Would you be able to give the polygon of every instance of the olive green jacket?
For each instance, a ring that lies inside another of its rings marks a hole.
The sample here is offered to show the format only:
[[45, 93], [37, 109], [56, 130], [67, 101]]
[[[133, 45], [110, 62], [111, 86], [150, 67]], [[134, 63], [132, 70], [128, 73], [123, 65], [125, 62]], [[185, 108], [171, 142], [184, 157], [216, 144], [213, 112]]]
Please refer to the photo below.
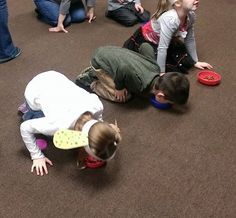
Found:
[[91, 60], [91, 65], [96, 69], [102, 69], [107, 72], [114, 81], [117, 90], [121, 90], [125, 88], [130, 92], [134, 94], [141, 94], [146, 91], [151, 89], [153, 87], [150, 87], [153, 81], [160, 73], [160, 69], [156, 62], [156, 61], [137, 53], [132, 51], [125, 48], [118, 47], [112, 46], [106, 46], [97, 48]]

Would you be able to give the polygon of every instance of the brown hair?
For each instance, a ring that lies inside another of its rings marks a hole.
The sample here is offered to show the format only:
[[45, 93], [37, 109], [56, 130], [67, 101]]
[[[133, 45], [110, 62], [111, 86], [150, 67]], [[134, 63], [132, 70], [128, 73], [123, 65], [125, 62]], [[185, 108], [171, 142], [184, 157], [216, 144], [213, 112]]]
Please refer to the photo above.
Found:
[[154, 13], [151, 18], [158, 19], [164, 12], [168, 11], [171, 7], [171, 6], [168, 0], [158, 0], [157, 7], [156, 11]]
[[157, 78], [154, 85], [154, 89], [156, 90], [160, 90], [164, 93], [166, 101], [167, 100], [169, 100], [177, 104], [184, 104], [187, 102], [189, 95], [190, 84], [188, 79], [184, 74], [176, 72], [168, 72], [161, 76], [157, 77]]
[[105, 160], [112, 156], [117, 149], [117, 144], [121, 141], [121, 137], [119, 133], [114, 130], [107, 122], [96, 122], [90, 129], [88, 135], [90, 148], [96, 156], [100, 158]]
[[82, 128], [86, 122], [92, 119], [93, 119], [93, 117], [92, 113], [87, 111], [88, 112], [83, 113], [78, 119], [75, 124], [74, 129], [74, 130], [81, 131], [82, 131]]

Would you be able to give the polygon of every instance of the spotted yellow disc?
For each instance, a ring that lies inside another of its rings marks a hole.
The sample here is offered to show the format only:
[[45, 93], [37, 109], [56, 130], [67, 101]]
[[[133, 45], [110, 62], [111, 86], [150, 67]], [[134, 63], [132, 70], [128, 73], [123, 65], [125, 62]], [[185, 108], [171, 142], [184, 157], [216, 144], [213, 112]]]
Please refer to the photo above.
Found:
[[53, 139], [54, 146], [60, 149], [71, 149], [81, 147], [88, 145], [88, 136], [79, 131], [77, 131], [65, 129], [66, 130], [59, 130], [54, 134]]

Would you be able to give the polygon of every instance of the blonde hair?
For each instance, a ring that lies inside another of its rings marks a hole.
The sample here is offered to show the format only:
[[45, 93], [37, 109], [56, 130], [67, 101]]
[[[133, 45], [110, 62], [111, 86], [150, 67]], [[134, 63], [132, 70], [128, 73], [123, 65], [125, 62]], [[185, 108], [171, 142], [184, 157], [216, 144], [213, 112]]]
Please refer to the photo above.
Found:
[[93, 117], [92, 113], [87, 111], [88, 112], [83, 113], [78, 119], [75, 124], [74, 129], [74, 130], [81, 131], [82, 131], [82, 129], [85, 123], [90, 120], [94, 118]]
[[[96, 156], [102, 159], [107, 159], [113, 155], [117, 148], [117, 144], [121, 141], [121, 137], [120, 133], [116, 132], [107, 122], [97, 122], [91, 127], [88, 133], [89, 145], [90, 148]], [[78, 131], [81, 131], [85, 123], [90, 120], [93, 119], [93, 115], [89, 112], [85, 112], [80, 116], [76, 122], [74, 129]]]
[[154, 13], [151, 18], [157, 19], [165, 12], [171, 9], [172, 6], [169, 0], [158, 0], [157, 7], [156, 11]]
[[116, 132], [107, 122], [96, 122], [90, 129], [88, 135], [90, 148], [96, 156], [102, 159], [107, 159], [113, 155], [117, 148], [117, 144], [121, 141], [121, 137], [120, 133]]

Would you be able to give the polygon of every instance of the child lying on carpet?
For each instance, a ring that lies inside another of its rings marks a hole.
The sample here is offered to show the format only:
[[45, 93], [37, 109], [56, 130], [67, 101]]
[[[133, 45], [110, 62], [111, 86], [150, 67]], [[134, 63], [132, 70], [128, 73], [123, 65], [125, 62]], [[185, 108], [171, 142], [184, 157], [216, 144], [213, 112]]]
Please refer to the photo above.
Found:
[[36, 112], [37, 118], [27, 116], [29, 119], [23, 122], [20, 127], [21, 136], [30, 154], [33, 161], [31, 172], [35, 169], [37, 174], [43, 176], [44, 174], [48, 174], [47, 164], [52, 165], [52, 162], [45, 156], [36, 143], [35, 134], [42, 134], [48, 136], [53, 136], [55, 132], [61, 129], [73, 129], [79, 131], [88, 136], [88, 143], [85, 147], [80, 149], [80, 167], [83, 168], [85, 159], [84, 155], [85, 151], [94, 158], [104, 162], [104, 163], [114, 157], [117, 149], [117, 145], [121, 139], [120, 131], [116, 124], [109, 124], [102, 121], [103, 105], [96, 94], [92, 94], [79, 87], [62, 74], [55, 71], [47, 71], [36, 76], [30, 81], [26, 87], [24, 95], [28, 106], [30, 110], [25, 109], [21, 111], [26, 114], [29, 113]]
[[112, 46], [105, 46], [97, 49], [91, 60], [91, 67], [87, 68], [80, 74], [78, 76], [76, 80], [76, 84], [83, 87], [88, 87], [98, 95], [105, 99], [116, 102], [125, 102], [130, 99], [132, 95], [149, 94], [151, 93], [155, 95], [156, 100], [161, 103], [185, 104], [187, 102], [189, 94], [189, 82], [186, 76], [180, 73], [175, 72], [160, 74], [160, 69], [155, 60], [124, 48]]

